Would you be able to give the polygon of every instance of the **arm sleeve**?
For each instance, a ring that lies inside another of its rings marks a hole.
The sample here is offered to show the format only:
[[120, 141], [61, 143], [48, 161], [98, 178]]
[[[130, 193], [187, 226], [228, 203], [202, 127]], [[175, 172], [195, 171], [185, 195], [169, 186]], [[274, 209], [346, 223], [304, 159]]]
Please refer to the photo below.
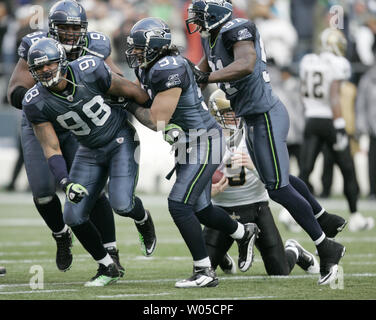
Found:
[[225, 47], [227, 50], [231, 48], [234, 44], [235, 43], [239, 41], [255, 41], [256, 37], [256, 27], [254, 23], [250, 21], [245, 22], [247, 23], [243, 23], [239, 25], [237, 25], [231, 28], [227, 31], [223, 32], [222, 37]]
[[178, 87], [184, 90], [188, 88], [190, 83], [188, 74], [185, 65], [181, 65], [174, 69], [157, 70], [153, 73], [152, 82], [153, 87], [155, 94], [165, 91], [169, 89]]
[[109, 67], [102, 59], [94, 57], [91, 58], [94, 59], [96, 65], [94, 69], [89, 68], [87, 72], [86, 81], [89, 82], [96, 87], [99, 92], [102, 93], [106, 94], [109, 89], [111, 85], [112, 76], [111, 75], [111, 71]]
[[22, 108], [25, 114], [27, 119], [32, 123], [36, 124], [46, 122], [50, 122], [50, 121], [46, 115], [41, 111], [41, 103], [44, 103], [40, 100], [38, 101], [33, 99], [29, 103], [27, 100], [28, 94], [30, 90], [25, 94], [25, 96], [22, 102]]

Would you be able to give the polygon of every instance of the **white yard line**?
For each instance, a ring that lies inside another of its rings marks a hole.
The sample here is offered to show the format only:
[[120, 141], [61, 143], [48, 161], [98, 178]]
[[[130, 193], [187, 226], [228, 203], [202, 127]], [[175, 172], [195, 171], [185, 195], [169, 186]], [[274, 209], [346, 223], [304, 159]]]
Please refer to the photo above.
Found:
[[95, 297], [102, 298], [114, 298], [131, 297], [143, 297], [156, 296], [160, 296], [171, 295], [171, 293], [166, 292], [164, 293], [146, 294], [126, 294], [108, 295], [100, 295]]
[[225, 297], [221, 298], [215, 297], [211, 298], [199, 299], [200, 300], [249, 300], [266, 299], [272, 298], [274, 299], [279, 297], [275, 296], [246, 296], [244, 297]]
[[39, 289], [37, 290], [23, 291], [5, 292], [0, 292], [0, 294], [4, 295], [17, 294], [27, 294], [44, 293], [50, 293], [63, 292], [67, 292], [78, 291], [78, 289], [70, 289], [52, 290], [47, 290]]
[[[232, 280], [240, 281], [247, 280], [260, 280], [275, 279], [288, 280], [310, 278], [318, 278], [318, 275], [310, 275], [301, 275], [279, 276], [272, 276], [262, 275], [254, 276], [229, 276], [219, 277], [219, 280], [223, 281]], [[175, 279], [168, 278], [164, 279], [146, 279], [122, 280], [116, 282], [122, 284], [145, 283], [156, 283], [175, 282], [182, 279]], [[356, 277], [360, 278], [365, 277], [376, 277], [376, 273], [358, 273], [346, 274], [345, 272], [344, 277]], [[84, 282], [58, 282], [60, 283], [53, 282], [51, 283], [45, 282], [45, 285], [51, 286], [60, 285], [66, 286], [67, 285], [78, 285], [86, 283]], [[23, 287], [28, 287], [31, 285], [28, 283], [22, 283], [20, 284], [6, 284], [0, 285], [0, 291], [6, 288]]]

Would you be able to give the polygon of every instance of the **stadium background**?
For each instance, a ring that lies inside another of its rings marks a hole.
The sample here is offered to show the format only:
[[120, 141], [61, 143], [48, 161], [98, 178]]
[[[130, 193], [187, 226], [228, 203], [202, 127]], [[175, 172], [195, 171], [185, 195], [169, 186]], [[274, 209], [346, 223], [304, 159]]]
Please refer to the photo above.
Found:
[[[236, 16], [250, 18], [255, 21], [264, 40], [268, 56], [273, 87], [289, 109], [292, 125], [302, 123], [302, 107], [297, 97], [297, 87], [287, 87], [281, 79], [281, 70], [287, 70], [293, 75], [297, 75], [298, 63], [304, 53], [318, 50], [318, 35], [331, 21], [335, 21], [339, 27], [343, 27], [349, 42], [348, 57], [352, 63], [353, 73], [353, 81], [356, 85], [363, 72], [373, 65], [372, 45], [374, 40], [366, 42], [370, 28], [375, 20], [372, 10], [376, 10], [376, 1], [326, 1], [320, 0], [298, 1], [290, 0], [233, 0]], [[9, 105], [6, 100], [6, 90], [8, 81], [17, 60], [17, 47], [22, 37], [30, 32], [47, 28], [47, 13], [54, 1], [37, 1], [20, 0], [16, 1], [1, 1], [0, 6], [0, 167], [0, 187], [6, 187], [10, 180], [19, 155], [18, 142], [18, 132], [21, 111], [17, 110]], [[139, 0], [83, 0], [81, 1], [87, 11], [89, 22], [89, 29], [102, 32], [109, 36], [112, 42], [112, 58], [121, 67], [128, 78], [135, 79], [125, 62], [126, 35], [134, 23], [141, 18], [148, 16], [161, 17], [171, 26], [174, 43], [180, 46], [184, 55], [197, 63], [201, 54], [198, 35], [187, 37], [184, 20], [189, 1], [181, 0]], [[144, 192], [167, 193], [173, 182], [163, 179], [174, 163], [168, 145], [162, 139], [160, 133], [155, 133], [135, 123], [140, 135], [141, 145], [141, 166], [138, 190]], [[367, 195], [369, 191], [367, 167], [368, 137], [364, 135], [357, 138], [359, 143], [354, 156], [361, 195]], [[316, 164], [311, 180], [317, 194], [320, 194], [323, 160], [321, 155]], [[343, 182], [339, 170], [335, 167], [332, 189], [333, 194], [342, 194]], [[27, 191], [27, 181], [25, 172], [22, 167], [15, 184], [15, 191]], [[295, 132], [291, 127], [289, 139], [301, 141], [301, 126]], [[297, 165], [293, 158], [290, 168], [294, 174], [298, 173]], [[349, 106], [350, 117], [354, 118], [356, 111], [353, 106]], [[205, 92], [206, 98], [216, 86], [212, 85]], [[299, 81], [293, 77], [295, 84]]]
[[[153, 214], [158, 236], [157, 254], [147, 260], [140, 254], [135, 227], [127, 220], [115, 216], [118, 243], [122, 260], [128, 275], [114, 286], [87, 291], [82, 285], [95, 270], [95, 264], [79, 244], [74, 246], [74, 264], [71, 270], [63, 274], [56, 269], [54, 258], [56, 248], [49, 232], [33, 205], [24, 169], [22, 167], [13, 191], [6, 190], [19, 156], [18, 139], [21, 111], [15, 109], [6, 102], [6, 91], [9, 78], [17, 61], [17, 47], [21, 37], [35, 30], [30, 28], [30, 22], [45, 30], [47, 22], [46, 15], [54, 1], [9, 0], [0, 2], [0, 189], [0, 265], [6, 266], [8, 275], [0, 278], [0, 300], [16, 299], [59, 299], [63, 300], [82, 299], [218, 299], [264, 299], [376, 299], [376, 284], [374, 243], [376, 238], [375, 229], [354, 234], [346, 230], [341, 233], [339, 241], [345, 244], [348, 251], [341, 264], [345, 273], [344, 291], [317, 287], [317, 276], [306, 275], [297, 267], [289, 277], [265, 277], [265, 272], [259, 252], [249, 273], [226, 276], [219, 270], [220, 285], [218, 290], [173, 290], [173, 283], [187, 274], [191, 267], [191, 261], [189, 253], [167, 211], [166, 196], [173, 182], [163, 179], [172, 167], [173, 161], [169, 145], [163, 141], [160, 133], [155, 133], [135, 123], [141, 140], [141, 158], [138, 191], [143, 193], [142, 199]], [[253, 18], [263, 37], [267, 51], [273, 88], [284, 102], [289, 110], [292, 126], [289, 137], [289, 143], [301, 142], [302, 107], [299, 101], [299, 82], [296, 77], [290, 77], [288, 83], [284, 77], [285, 73], [296, 76], [300, 59], [304, 53], [318, 51], [318, 35], [333, 19], [333, 13], [339, 15], [349, 42], [348, 56], [354, 71], [352, 79], [354, 85], [346, 93], [353, 94], [361, 75], [374, 64], [373, 46], [376, 28], [372, 31], [375, 21], [376, 1], [351, 0], [345, 1], [305, 0], [233, 0], [236, 16]], [[100, 31], [111, 37], [113, 51], [111, 56], [131, 80], [135, 77], [126, 65], [124, 54], [127, 34], [134, 23], [145, 16], [157, 16], [163, 18], [172, 28], [173, 42], [182, 48], [182, 53], [197, 63], [201, 55], [198, 36], [187, 38], [184, 21], [185, 9], [190, 1], [180, 0], [83, 0], [89, 19], [89, 30]], [[361, 136], [355, 135], [359, 140], [354, 150], [357, 175], [362, 198], [358, 208], [363, 214], [376, 216], [373, 200], [365, 200], [369, 192], [367, 155], [369, 139], [366, 135]], [[335, 168], [332, 188], [334, 199], [322, 201], [329, 211], [348, 217], [347, 203], [342, 196], [343, 181], [339, 171]], [[45, 279], [44, 290], [30, 290], [31, 266], [43, 266]], [[283, 240], [294, 237], [313, 253], [315, 247], [305, 233], [296, 234], [286, 230], [277, 221]], [[321, 155], [310, 179], [318, 195], [321, 191], [321, 176], [323, 169], [323, 160]], [[346, 112], [353, 121], [357, 112], [353, 104], [349, 103]], [[291, 171], [296, 174], [298, 169], [295, 159], [291, 163]], [[278, 214], [279, 205], [271, 202], [272, 212]], [[215, 86], [204, 92], [206, 99]], [[229, 253], [236, 257], [236, 248]]]

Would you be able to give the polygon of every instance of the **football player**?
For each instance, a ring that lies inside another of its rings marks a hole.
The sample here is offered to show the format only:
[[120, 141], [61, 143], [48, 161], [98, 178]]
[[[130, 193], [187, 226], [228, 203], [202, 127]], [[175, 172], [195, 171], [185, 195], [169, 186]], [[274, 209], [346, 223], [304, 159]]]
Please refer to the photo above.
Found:
[[200, 31], [204, 52], [204, 56], [196, 68], [191, 62], [192, 69], [199, 84], [218, 83], [219, 87], [224, 91], [236, 115], [244, 120], [248, 151], [263, 183], [264, 183], [271, 199], [284, 206], [315, 243], [320, 259], [320, 273], [319, 284], [328, 284], [337, 277], [338, 264], [345, 252], [346, 247], [326, 237], [336, 235], [344, 226], [345, 220], [338, 216], [329, 214], [319, 205], [303, 182], [295, 176], [289, 175], [289, 157], [286, 144], [286, 140], [289, 127], [289, 118], [285, 107], [278, 97], [273, 93], [267, 68], [264, 44], [254, 23], [246, 19], [232, 19], [232, 2], [225, 0], [194, 0], [188, 10], [189, 16], [186, 23], [189, 33]]
[[[22, 109], [22, 101], [27, 90], [35, 85], [35, 80], [31, 75], [28, 68], [27, 57], [30, 46], [43, 38], [52, 38], [61, 42], [66, 50], [69, 60], [73, 61], [77, 58], [91, 54], [103, 59], [115, 73], [121, 74], [120, 70], [112, 61], [110, 56], [111, 50], [111, 45], [108, 37], [100, 33], [87, 31], [88, 24], [84, 7], [75, 1], [67, 0], [56, 2], [49, 11], [49, 28], [48, 32], [39, 31], [26, 35], [18, 48], [19, 60], [11, 77], [8, 88], [8, 99], [15, 108]], [[72, 258], [71, 248], [72, 244], [71, 231], [64, 222], [60, 200], [56, 194], [54, 178], [50, 171], [41, 147], [34, 133], [31, 125], [23, 113], [21, 129], [23, 153], [28, 180], [33, 194], [33, 198], [36, 208], [51, 231], [57, 244], [56, 263], [59, 270], [64, 271], [68, 270], [72, 263]], [[116, 241], [114, 220], [112, 210], [107, 198], [103, 192], [99, 197], [91, 213], [91, 219], [101, 234], [104, 246], [116, 262], [124, 275], [124, 268], [120, 265]], [[56, 127], [56, 132], [59, 138], [61, 150], [69, 169], [78, 146], [77, 141], [67, 129], [62, 127]], [[141, 245], [143, 251], [146, 255], [150, 255], [154, 246], [154, 238], [148, 230], [146, 225], [142, 222], [136, 225], [140, 233]]]
[[[44, 38], [30, 46], [28, 54], [28, 65], [31, 73], [37, 84], [28, 90], [23, 101], [23, 110], [39, 141], [51, 171], [67, 197], [63, 212], [64, 220], [85, 248], [99, 264], [98, 272], [85, 286], [104, 286], [117, 280], [120, 274], [117, 266], [102, 244], [100, 235], [88, 216], [109, 178], [109, 199], [111, 206], [117, 214], [135, 219], [148, 225], [148, 231], [154, 235], [154, 229], [149, 212], [144, 210], [141, 200], [134, 195], [138, 174], [138, 163], [134, 153], [139, 144], [134, 128], [127, 119], [127, 114], [120, 107], [111, 107], [103, 100], [106, 95], [135, 98], [138, 103], [147, 103], [148, 95], [131, 82], [113, 72], [102, 59], [91, 55], [85, 55], [68, 64], [64, 48], [60, 43], [50, 38]], [[75, 135], [79, 143], [69, 174], [56, 132], [61, 126]], [[156, 237], [150, 251], [154, 250]]]
[[[218, 89], [211, 94], [209, 101], [209, 110], [221, 126], [226, 137], [226, 145], [227, 149], [222, 163], [218, 168], [225, 174], [220, 182], [212, 186], [212, 198], [213, 204], [219, 206], [228, 212], [231, 217], [242, 223], [256, 223], [260, 230], [260, 234], [255, 243], [261, 254], [268, 275], [289, 275], [296, 263], [309, 274], [319, 273], [319, 265], [314, 255], [307, 251], [294, 239], [287, 240], [284, 247], [278, 230], [276, 226], [270, 209], [268, 205], [268, 195], [264, 185], [260, 180], [247, 151], [243, 126], [239, 118], [235, 118], [235, 114], [223, 91]], [[231, 257], [227, 252], [233, 244], [233, 239], [217, 230], [205, 226], [204, 236], [210, 258], [214, 269], [218, 266], [226, 273], [235, 273], [236, 267]], [[223, 185], [227, 187], [221, 189]]]
[[340, 30], [333, 28], [327, 28], [320, 34], [321, 46], [321, 54], [308, 54], [304, 56], [300, 64], [301, 94], [305, 109], [306, 126], [305, 126], [300, 178], [307, 183], [312, 172], [318, 155], [324, 145], [340, 169], [343, 177], [344, 185], [344, 193], [350, 209], [349, 226], [349, 231], [370, 230], [374, 225], [373, 217], [364, 217], [357, 209], [358, 193], [358, 184], [356, 178], [355, 165], [351, 154], [348, 134], [345, 129], [346, 124], [341, 111], [340, 95], [341, 83], [351, 77], [351, 67], [349, 61], [344, 57], [347, 44], [346, 38]]
[[140, 122], [155, 131], [163, 130], [165, 140], [172, 144], [175, 151], [175, 162], [176, 180], [168, 197], [168, 205], [170, 213], [193, 257], [193, 274], [190, 278], [175, 282], [175, 287], [180, 288], [207, 287], [215, 287], [218, 283], [218, 279], [211, 265], [202, 233], [201, 224], [220, 230], [237, 241], [239, 248], [239, 268], [245, 271], [250, 267], [253, 260], [253, 246], [259, 230], [255, 224], [242, 224], [232, 220], [226, 212], [219, 208], [215, 208], [211, 203], [211, 177], [219, 164], [222, 153], [221, 147], [223, 142], [221, 129], [208, 111], [189, 64], [179, 53], [178, 49], [171, 44], [171, 35], [169, 27], [162, 20], [155, 18], [146, 18], [137, 22], [132, 28], [127, 40], [129, 47], [126, 53], [127, 62], [131, 68], [135, 68], [135, 73], [141, 86], [149, 95], [152, 101], [151, 108], [145, 108], [132, 104], [128, 108]]

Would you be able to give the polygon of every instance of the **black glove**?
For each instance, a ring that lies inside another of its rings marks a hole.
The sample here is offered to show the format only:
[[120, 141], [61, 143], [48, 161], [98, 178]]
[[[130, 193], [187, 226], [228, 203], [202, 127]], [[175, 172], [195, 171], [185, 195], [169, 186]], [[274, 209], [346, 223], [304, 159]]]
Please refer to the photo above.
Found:
[[336, 151], [341, 151], [345, 150], [348, 145], [349, 141], [348, 136], [345, 130], [345, 121], [343, 118], [339, 118], [334, 120], [333, 124], [336, 132], [336, 141], [333, 145], [333, 149]]
[[76, 204], [80, 202], [85, 196], [89, 195], [89, 194], [86, 188], [79, 184], [70, 182], [66, 182], [66, 183], [62, 185], [63, 190], [65, 193], [68, 200], [69, 201]]
[[190, 66], [194, 74], [196, 82], [199, 84], [204, 84], [208, 83], [209, 75], [210, 77], [210, 72], [204, 72], [199, 69], [193, 62], [186, 58], [185, 58]]

